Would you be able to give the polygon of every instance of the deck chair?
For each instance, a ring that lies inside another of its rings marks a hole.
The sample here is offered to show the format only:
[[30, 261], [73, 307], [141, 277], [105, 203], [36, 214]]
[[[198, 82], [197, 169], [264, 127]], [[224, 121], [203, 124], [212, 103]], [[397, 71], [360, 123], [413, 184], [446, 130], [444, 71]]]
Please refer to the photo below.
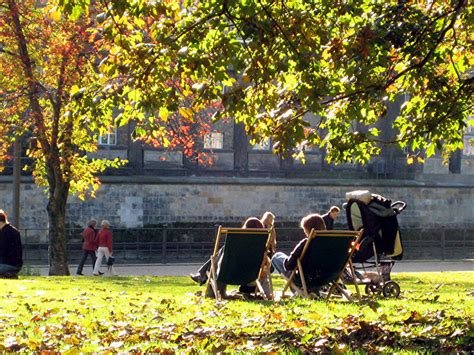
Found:
[[[268, 299], [259, 280], [262, 276], [268, 261], [266, 255], [267, 251], [270, 247], [270, 237], [271, 229], [262, 229], [224, 228], [220, 226], [218, 232], [213, 253], [211, 257], [211, 266], [208, 279], [208, 287], [212, 287], [213, 292], [216, 299], [220, 300], [222, 296], [217, 284], [244, 285], [255, 281], [257, 286], [256, 291], [262, 294], [264, 299]], [[225, 237], [222, 255], [219, 255], [220, 244], [222, 237]], [[269, 294], [274, 295], [271, 289]]]
[[[327, 301], [336, 289], [345, 297], [350, 301], [352, 301], [350, 296], [337, 282], [348, 264], [351, 271], [351, 276], [354, 280], [355, 276], [351, 260], [352, 255], [362, 234], [360, 231], [350, 231], [340, 230], [320, 231], [312, 230], [308, 239], [304, 246], [301, 256], [297, 260], [297, 267], [292, 271], [282, 292], [283, 298], [286, 290], [291, 287], [292, 290], [304, 297], [309, 297], [312, 291], [318, 292], [324, 286], [329, 286], [329, 290], [326, 299]], [[356, 288], [359, 296], [360, 294], [358, 288]]]

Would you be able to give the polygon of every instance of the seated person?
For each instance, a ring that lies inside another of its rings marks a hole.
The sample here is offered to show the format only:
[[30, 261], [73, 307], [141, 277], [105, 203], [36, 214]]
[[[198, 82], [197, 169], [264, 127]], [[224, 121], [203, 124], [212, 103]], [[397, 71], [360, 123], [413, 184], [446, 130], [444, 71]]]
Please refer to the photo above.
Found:
[[263, 225], [263, 228], [272, 229], [271, 240], [271, 248], [269, 257], [270, 256], [271, 258], [276, 251], [276, 234], [275, 229], [273, 229], [274, 226], [275, 216], [272, 212], [266, 211], [268, 212], [265, 212], [260, 220]]
[[312, 229], [319, 230], [326, 230], [326, 227], [324, 221], [320, 215], [315, 213], [306, 216], [301, 220], [300, 225], [304, 232], [306, 236], [298, 243], [289, 256], [282, 252], [278, 252], [274, 254], [271, 261], [274, 268], [287, 279], [290, 277], [291, 273], [297, 265], [297, 259], [300, 257], [308, 237]]
[[[258, 218], [254, 217], [249, 217], [243, 224], [242, 228], [264, 228], [262, 222]], [[219, 282], [217, 286], [222, 297], [225, 298], [226, 296], [226, 289], [227, 285], [223, 283]], [[223, 254], [224, 247], [221, 247], [217, 253], [218, 264], [217, 275], [219, 272], [219, 267]], [[210, 284], [209, 286], [208, 284], [205, 295], [208, 297], [215, 297], [214, 292]], [[207, 271], [211, 268], [211, 262], [210, 260], [204, 265], [209, 264]], [[201, 270], [204, 268], [202, 267], [199, 269]], [[206, 281], [207, 279], [207, 272], [206, 274]]]
[[22, 246], [19, 231], [8, 223], [7, 214], [2, 210], [0, 210], [0, 277], [7, 278], [17, 278], [23, 264], [22, 255]]
[[[273, 298], [272, 292], [271, 279], [272, 268], [271, 265], [271, 258], [276, 251], [276, 233], [274, 227], [275, 216], [272, 212], [266, 211], [260, 220], [264, 228], [272, 229], [270, 244], [270, 250], [268, 250], [267, 261], [265, 265], [264, 272], [260, 280], [259, 280], [267, 297]], [[253, 282], [247, 285], [241, 285], [239, 288], [239, 292], [246, 294], [254, 293], [256, 290], [256, 282]]]
[[[197, 273], [190, 274], [191, 279], [196, 282], [202, 285], [207, 282], [208, 278], [207, 273], [209, 272], [211, 265], [211, 260], [210, 258], [198, 269]], [[243, 224], [242, 228], [264, 228], [262, 222], [258, 218], [254, 217], [249, 217]], [[219, 259], [222, 253], [223, 249], [221, 246], [217, 254]]]

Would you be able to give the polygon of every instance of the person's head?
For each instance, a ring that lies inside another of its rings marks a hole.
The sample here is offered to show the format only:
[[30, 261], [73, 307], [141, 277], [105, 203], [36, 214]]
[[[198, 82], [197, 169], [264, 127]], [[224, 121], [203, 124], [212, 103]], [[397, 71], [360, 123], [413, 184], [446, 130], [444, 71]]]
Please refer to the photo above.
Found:
[[4, 210], [0, 209], [0, 226], [4, 226], [3, 225], [8, 223], [8, 218], [7, 214]]
[[329, 214], [332, 219], [335, 220], [340, 212], [340, 208], [336, 206], [332, 206], [329, 211]]
[[105, 229], [108, 229], [110, 226], [110, 224], [108, 220], [102, 220], [101, 223], [101, 227]]
[[88, 226], [92, 228], [95, 228], [96, 224], [97, 226], [97, 221], [95, 219], [91, 219], [88, 223]]
[[258, 218], [254, 217], [249, 217], [245, 222], [244, 221], [243, 228], [264, 228], [263, 224], [262, 223]]
[[300, 221], [300, 226], [304, 231], [304, 232], [308, 237], [312, 229], [319, 230], [325, 230], [326, 226], [324, 220], [319, 214], [315, 213], [314, 214], [310, 214], [302, 218], [301, 223]]
[[272, 212], [268, 211], [266, 212], [265, 212], [260, 220], [265, 228], [269, 228], [273, 227], [275, 216]]

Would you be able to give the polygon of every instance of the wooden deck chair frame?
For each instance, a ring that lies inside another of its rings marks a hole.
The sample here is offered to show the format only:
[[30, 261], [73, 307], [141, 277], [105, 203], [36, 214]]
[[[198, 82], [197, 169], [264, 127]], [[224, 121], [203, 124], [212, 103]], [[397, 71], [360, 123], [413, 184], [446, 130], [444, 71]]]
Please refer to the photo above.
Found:
[[[208, 277], [208, 287], [212, 287], [214, 295], [217, 300], [221, 300], [222, 296], [220, 293], [217, 282], [218, 278], [218, 268], [220, 243], [223, 235], [228, 235], [229, 233], [236, 234], [267, 234], [267, 239], [265, 245], [265, 249], [262, 253], [262, 259], [258, 273], [257, 279], [255, 280], [258, 291], [262, 295], [264, 299], [268, 299], [273, 298], [273, 290], [271, 280], [269, 284], [270, 288], [270, 297], [267, 297], [260, 281], [262, 277], [266, 267], [269, 267], [269, 259], [267, 256], [267, 252], [271, 246], [271, 237], [270, 239], [272, 229], [258, 228], [226, 228], [219, 226], [212, 256], [211, 257], [211, 266]], [[225, 258], [225, 254], [221, 256]]]
[[[352, 254], [356, 249], [362, 235], [363, 231], [333, 230], [328, 231], [312, 230], [304, 247], [300, 256], [297, 260], [297, 267], [292, 272], [286, 283], [282, 292], [282, 297], [284, 297], [286, 290], [291, 289], [298, 294], [306, 298], [310, 296], [304, 271], [302, 261], [312, 241], [321, 236], [328, 236], [336, 238], [341, 237], [353, 237], [350, 249], [346, 251], [347, 255], [346, 261], [336, 278], [328, 283], [330, 287], [326, 299], [327, 301], [336, 289], [350, 301], [352, 301], [352, 299], [348, 293], [337, 282], [340, 278], [346, 267], [349, 266], [354, 285], [355, 285], [358, 297], [360, 298], [360, 292], [356, 281], [354, 269], [351, 260]], [[296, 285], [294, 282], [297, 270], [300, 277], [301, 283], [301, 287]]]

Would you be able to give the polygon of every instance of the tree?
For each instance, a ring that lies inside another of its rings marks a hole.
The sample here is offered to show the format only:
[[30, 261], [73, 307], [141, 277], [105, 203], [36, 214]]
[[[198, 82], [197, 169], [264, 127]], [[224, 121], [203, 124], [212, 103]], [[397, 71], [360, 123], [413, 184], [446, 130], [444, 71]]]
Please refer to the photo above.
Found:
[[[96, 70], [105, 53], [108, 59], [113, 58], [115, 48], [95, 30], [97, 11], [92, 6], [87, 14], [77, 16], [72, 20], [62, 15], [52, 1], [22, 0], [8, 0], [0, 4], [0, 157], [4, 162], [11, 147], [15, 141], [26, 135], [31, 139], [27, 153], [34, 163], [30, 167], [36, 183], [47, 191], [48, 201], [47, 206], [48, 220], [50, 275], [69, 275], [66, 248], [66, 225], [65, 221], [68, 196], [73, 193], [80, 198], [93, 197], [101, 184], [97, 174], [108, 168], [114, 168], [126, 163], [120, 160], [92, 159], [87, 155], [96, 151], [99, 136], [108, 133], [111, 129], [133, 122], [136, 126], [134, 135], [150, 144], [182, 149], [187, 156], [194, 156], [196, 141], [209, 131], [210, 114], [209, 107], [192, 111], [184, 105], [180, 106], [178, 115], [163, 108], [151, 114], [133, 110], [130, 105], [116, 105], [117, 99], [126, 104], [125, 97], [132, 103], [141, 102], [140, 93], [121, 86], [121, 96], [116, 93], [114, 80], [120, 84], [125, 78], [120, 76], [110, 80]], [[85, 88], [98, 86], [106, 100], [88, 96]], [[169, 92], [182, 92], [179, 83], [171, 80], [161, 85]], [[182, 102], [194, 101], [193, 95], [181, 93], [180, 98]], [[101, 85], [107, 81], [112, 84], [108, 86]], [[108, 92], [114, 92], [114, 97], [109, 96]], [[200, 155], [199, 159], [210, 158]]]
[[96, 150], [98, 134], [105, 133], [114, 124], [111, 115], [91, 116], [84, 120], [73, 108], [77, 103], [74, 92], [94, 78], [93, 62], [97, 53], [94, 43], [94, 35], [88, 32], [92, 24], [88, 19], [84, 18], [74, 22], [61, 18], [61, 14], [35, 0], [14, 1], [8, 0], [0, 4], [0, 154], [3, 162], [6, 153], [14, 141], [27, 133], [31, 138], [27, 155], [33, 159], [32, 173], [37, 184], [46, 188], [48, 197], [47, 210], [49, 222], [49, 241], [50, 275], [69, 275], [66, 251], [66, 229], [65, 218], [68, 195], [72, 192], [82, 198], [93, 194], [100, 184], [95, 174], [107, 168], [119, 166], [122, 162], [87, 158], [86, 153]]
[[[437, 148], [449, 153], [462, 147], [462, 136], [472, 111], [473, 74], [468, 70], [474, 66], [473, 43], [473, 7], [465, 0], [422, 1], [396, 0], [305, 1], [245, 0], [185, 0], [151, 1], [99, 0], [94, 2], [103, 11], [98, 15], [100, 34], [114, 44], [99, 69], [107, 78], [101, 85], [90, 87], [88, 91], [92, 101], [99, 105], [111, 104], [130, 109], [130, 117], [137, 112], [177, 111], [183, 108], [176, 103], [191, 92], [196, 94], [189, 108], [197, 109], [222, 99], [222, 108], [214, 118], [228, 117], [245, 124], [246, 130], [257, 140], [273, 136], [275, 143], [274, 150], [281, 153], [290, 152], [301, 157], [308, 146], [316, 145], [326, 149], [329, 162], [354, 161], [364, 163], [380, 152], [382, 144], [410, 145], [413, 150], [425, 150], [427, 156], [434, 154]], [[385, 118], [388, 103], [405, 94], [407, 99], [393, 125], [397, 133], [388, 140], [379, 139], [376, 124]], [[88, 10], [88, 0], [58, 0], [65, 11], [73, 16]], [[171, 80], [180, 84], [181, 91], [164, 88], [163, 83]], [[116, 90], [104, 96], [101, 88], [112, 83]], [[316, 115], [316, 122], [309, 122], [309, 113]], [[138, 99], [131, 103], [130, 96]]]

